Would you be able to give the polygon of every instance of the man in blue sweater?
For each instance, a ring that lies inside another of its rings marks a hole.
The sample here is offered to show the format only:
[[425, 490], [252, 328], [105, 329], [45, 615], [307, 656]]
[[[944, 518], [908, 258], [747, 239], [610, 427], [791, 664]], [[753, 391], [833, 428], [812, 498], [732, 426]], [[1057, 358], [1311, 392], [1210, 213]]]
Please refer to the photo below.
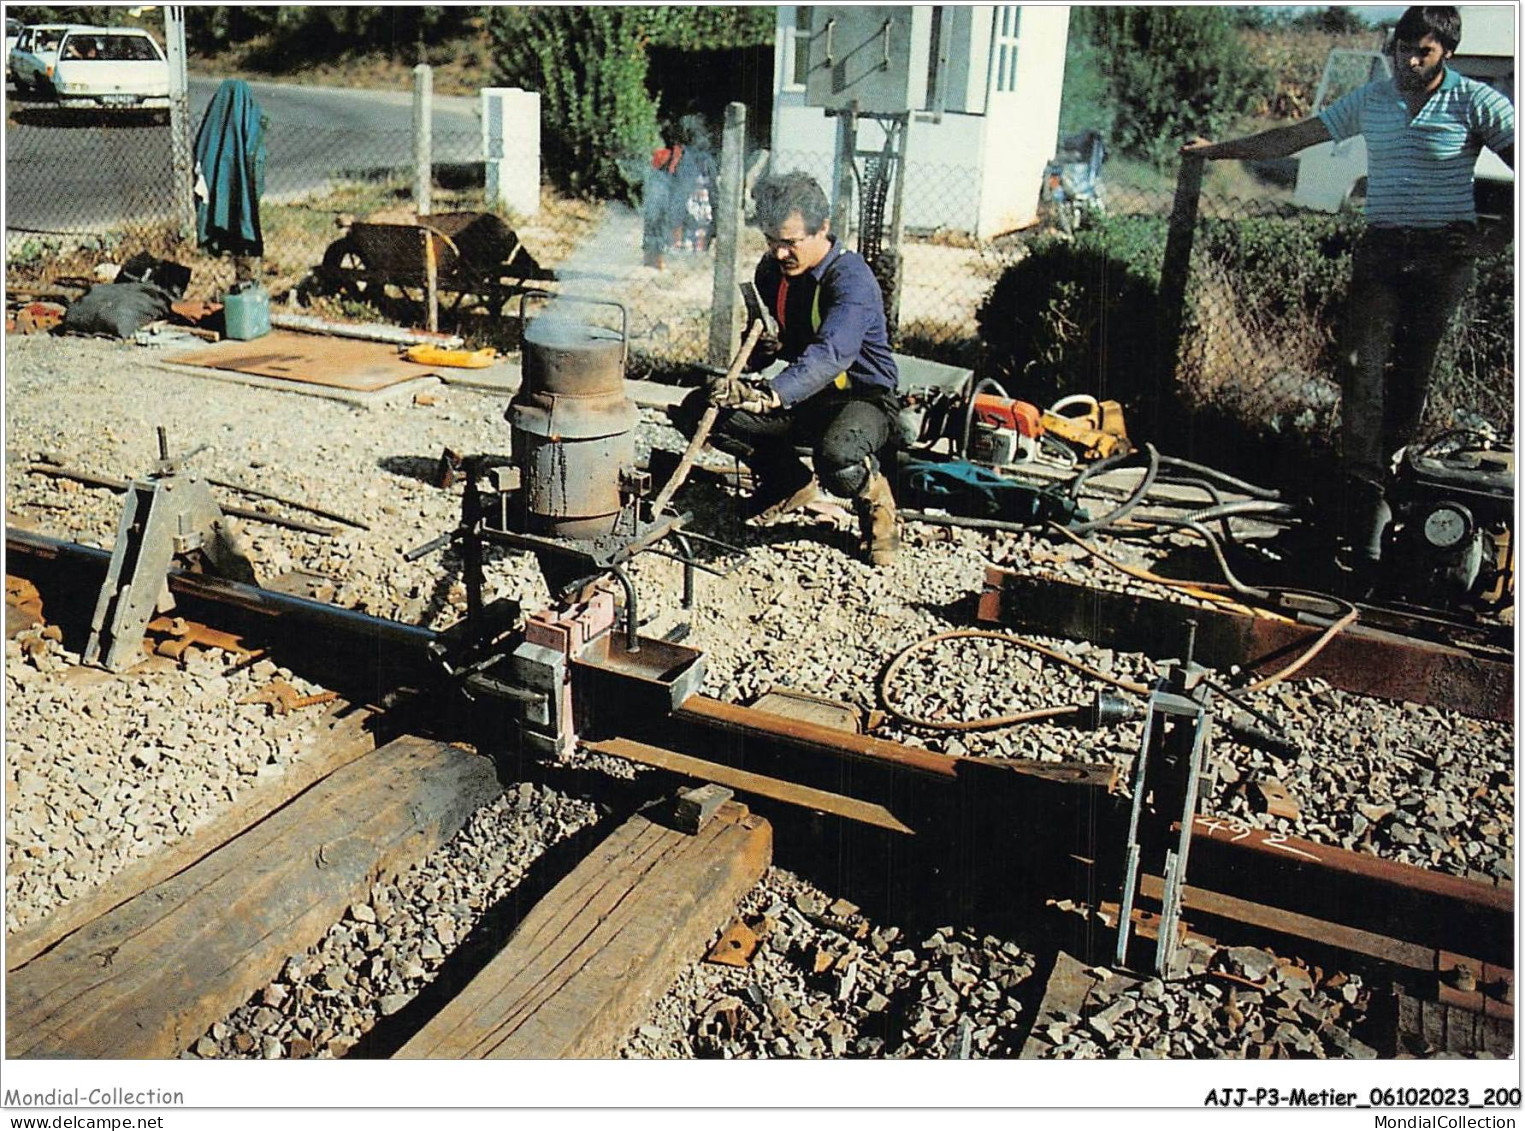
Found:
[[1340, 343], [1342, 403], [1342, 455], [1346, 484], [1346, 528], [1357, 589], [1370, 579], [1381, 553], [1382, 532], [1391, 520], [1384, 491], [1393, 454], [1417, 436], [1438, 349], [1457, 308], [1473, 281], [1475, 256], [1501, 250], [1512, 234], [1507, 224], [1480, 238], [1474, 204], [1474, 165], [1484, 144], [1514, 168], [1514, 108], [1503, 94], [1446, 66], [1463, 35], [1456, 7], [1407, 8], [1394, 31], [1393, 77], [1367, 84], [1331, 104], [1313, 118], [1246, 138], [1214, 144], [1199, 139], [1183, 148], [1183, 155], [1205, 158], [1263, 159], [1287, 156], [1316, 143], [1365, 135], [1368, 156], [1367, 229], [1355, 252]]
[[[860, 521], [867, 559], [876, 566], [889, 564], [898, 548], [894, 498], [880, 463], [897, 435], [898, 373], [889, 343], [881, 289], [862, 257], [841, 247], [829, 231], [829, 207], [820, 185], [801, 172], [761, 180], [754, 191], [758, 220], [769, 246], [754, 275], [759, 296], [779, 325], [779, 337], [760, 342], [746, 368], [754, 375], [781, 357], [789, 364], [770, 378], [748, 377], [695, 390], [671, 415], [678, 428], [691, 437], [707, 404], [721, 408], [709, 438], [713, 446], [746, 462], [755, 476], [752, 516], [769, 518], [802, 509], [818, 496], [821, 488], [852, 501]], [[798, 458], [798, 445], [811, 448], [815, 474]]]

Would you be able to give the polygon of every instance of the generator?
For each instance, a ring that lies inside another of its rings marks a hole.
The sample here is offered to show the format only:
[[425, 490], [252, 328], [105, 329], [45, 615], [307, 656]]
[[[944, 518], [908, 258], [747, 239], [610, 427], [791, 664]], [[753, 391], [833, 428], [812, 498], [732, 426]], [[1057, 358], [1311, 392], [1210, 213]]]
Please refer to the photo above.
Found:
[[1471, 433], [1450, 433], [1424, 446], [1408, 449], [1399, 460], [1387, 498], [1394, 517], [1383, 538], [1383, 588], [1393, 596], [1428, 608], [1496, 611], [1513, 604], [1514, 453], [1511, 449]]

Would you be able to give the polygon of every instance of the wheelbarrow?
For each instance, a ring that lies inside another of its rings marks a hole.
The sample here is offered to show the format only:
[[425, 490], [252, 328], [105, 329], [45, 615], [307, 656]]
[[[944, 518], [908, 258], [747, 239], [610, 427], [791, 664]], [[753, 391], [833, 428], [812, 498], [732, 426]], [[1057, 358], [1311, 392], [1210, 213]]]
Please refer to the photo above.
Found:
[[458, 313], [468, 299], [494, 317], [501, 316], [507, 301], [529, 289], [530, 284], [554, 280], [554, 272], [541, 266], [508, 225], [490, 212], [452, 212], [424, 216], [412, 221], [358, 221], [351, 224], [346, 234], [327, 248], [315, 276], [322, 290], [383, 308], [413, 302], [427, 310], [430, 329], [437, 329], [440, 296], [454, 294], [447, 310]]

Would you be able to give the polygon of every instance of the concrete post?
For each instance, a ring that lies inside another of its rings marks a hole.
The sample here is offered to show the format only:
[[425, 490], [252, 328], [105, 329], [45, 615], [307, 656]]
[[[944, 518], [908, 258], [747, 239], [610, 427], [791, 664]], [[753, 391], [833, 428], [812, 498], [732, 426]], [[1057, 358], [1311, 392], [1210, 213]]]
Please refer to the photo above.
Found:
[[414, 177], [413, 195], [417, 215], [426, 216], [432, 213], [432, 68], [427, 64], [420, 63], [413, 70], [414, 79], [413, 106]]
[[486, 195], [489, 208], [504, 208], [519, 217], [532, 217], [539, 212], [541, 135], [540, 122], [540, 93], [514, 88], [485, 88], [481, 91], [483, 156], [486, 172]]
[[741, 257], [741, 238], [744, 221], [745, 148], [746, 140], [746, 105], [732, 101], [726, 109], [717, 184], [713, 196], [716, 227], [714, 251], [714, 275], [711, 318], [707, 361], [713, 368], [725, 369], [737, 347], [744, 310], [738, 285], [752, 277]]
[[170, 96], [169, 119], [171, 162], [175, 221], [180, 239], [192, 238], [196, 229], [196, 207], [186, 59], [184, 8], [181, 4], [165, 7], [165, 44], [170, 77], [169, 90]]

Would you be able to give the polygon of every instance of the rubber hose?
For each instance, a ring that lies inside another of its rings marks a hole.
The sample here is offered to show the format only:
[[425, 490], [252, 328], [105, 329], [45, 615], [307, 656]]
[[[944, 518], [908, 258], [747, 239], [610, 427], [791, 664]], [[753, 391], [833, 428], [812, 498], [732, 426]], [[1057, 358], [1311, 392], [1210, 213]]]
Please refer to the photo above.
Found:
[[880, 700], [886, 712], [902, 722], [934, 730], [961, 731], [988, 729], [1071, 714], [1083, 709], [1079, 704], [1040, 708], [1008, 715], [961, 721], [937, 720], [914, 715], [900, 707], [890, 692], [891, 684], [907, 660], [918, 651], [944, 641], [955, 639], [992, 639], [1027, 649], [1079, 671], [1083, 674], [1136, 694], [1147, 694], [1147, 687], [1098, 672], [1070, 658], [1036, 643], [1014, 635], [986, 630], [964, 629], [940, 633], [909, 645], [891, 659], [881, 675], [879, 683]]

